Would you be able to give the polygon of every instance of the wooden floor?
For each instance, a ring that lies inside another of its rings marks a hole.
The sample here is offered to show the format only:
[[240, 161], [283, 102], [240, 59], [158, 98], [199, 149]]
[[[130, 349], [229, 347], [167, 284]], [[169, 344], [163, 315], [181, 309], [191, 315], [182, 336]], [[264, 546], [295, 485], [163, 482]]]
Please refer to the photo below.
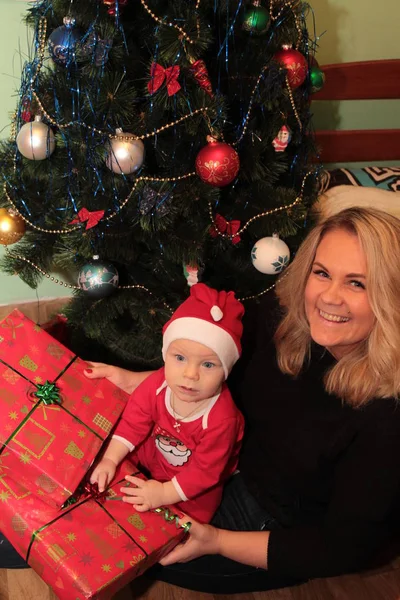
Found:
[[[252, 593], [233, 595], [215, 595], [193, 592], [163, 583], [146, 581], [144, 577], [139, 578], [128, 587], [120, 591], [112, 600], [400, 600], [400, 557], [382, 568], [358, 574], [326, 579], [313, 580], [306, 584], [300, 586], [260, 593]], [[31, 569], [24, 570], [0, 570], [0, 600], [58, 600], [55, 595]]]

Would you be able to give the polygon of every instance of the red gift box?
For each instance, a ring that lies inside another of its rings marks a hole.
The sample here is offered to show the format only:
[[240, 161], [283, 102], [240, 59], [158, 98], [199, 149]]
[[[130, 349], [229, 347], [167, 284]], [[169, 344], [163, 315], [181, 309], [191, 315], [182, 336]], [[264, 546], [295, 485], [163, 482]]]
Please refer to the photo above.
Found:
[[19, 481], [22, 486], [34, 491], [59, 508], [71, 494], [75, 492], [119, 417], [129, 396], [105, 379], [88, 380], [82, 371], [89, 366], [17, 310], [14, 310], [0, 325], [0, 467]]
[[127, 484], [123, 477], [128, 473], [143, 477], [127, 459], [120, 465], [113, 483], [103, 495], [84, 497], [74, 504], [60, 511], [46, 504], [39, 498], [6, 476], [0, 477], [0, 498], [2, 505], [0, 529], [43, 580], [52, 587], [59, 600], [106, 600], [156, 562], [184, 538], [187, 527], [179, 525], [178, 520], [181, 515], [172, 508], [166, 507], [143, 513], [136, 512], [133, 506], [120, 500], [120, 487]]

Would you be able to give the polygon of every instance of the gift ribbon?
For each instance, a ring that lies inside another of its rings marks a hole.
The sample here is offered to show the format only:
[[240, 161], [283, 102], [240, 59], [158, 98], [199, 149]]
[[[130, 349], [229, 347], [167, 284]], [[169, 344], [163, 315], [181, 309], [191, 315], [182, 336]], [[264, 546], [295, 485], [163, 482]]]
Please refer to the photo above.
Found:
[[[28, 382], [35, 387], [37, 391], [32, 394], [37, 396], [40, 393], [39, 399], [33, 407], [10, 435], [0, 448], [0, 456], [7, 446], [30, 418], [37, 408], [41, 407], [54, 405], [57, 397], [59, 398], [58, 389], [55, 383], [70, 367], [77, 359], [78, 357], [74, 356], [61, 372], [58, 375], [53, 382], [46, 381], [46, 383], [41, 385], [37, 385], [24, 375], [20, 373], [13, 367], [0, 358], [0, 362], [6, 366]], [[59, 399], [58, 406], [81, 425], [102, 441], [104, 441], [100, 434], [99, 434], [75, 415], [62, 405], [61, 400]]]
[[240, 235], [236, 235], [240, 227], [240, 221], [238, 220], [227, 221], [222, 215], [216, 214], [214, 222], [214, 226], [210, 230], [210, 235], [215, 238], [220, 233], [225, 233], [230, 236], [232, 236], [231, 240], [232, 244], [238, 244], [241, 240]]
[[18, 328], [23, 327], [23, 323], [17, 324], [19, 325], [14, 324], [13, 320], [9, 317], [7, 317], [2, 324], [2, 327], [5, 328], [10, 328], [12, 331], [12, 339], [16, 339], [16, 331], [14, 331]]
[[169, 96], [175, 95], [181, 88], [178, 79], [180, 72], [180, 67], [176, 65], [170, 67], [164, 68], [160, 64], [153, 62], [151, 66], [150, 75], [151, 78], [147, 86], [150, 94], [154, 94], [162, 85], [166, 81], [167, 92]]
[[[93, 488], [98, 487], [91, 484], [85, 484], [84, 491], [88, 496], [82, 499], [77, 500], [73, 505], [64, 510], [54, 519], [33, 532], [27, 551], [25, 560], [28, 564], [32, 547], [36, 539], [40, 539], [40, 535], [44, 530], [75, 509], [85, 503], [91, 500], [95, 501], [98, 505], [110, 518], [147, 557], [148, 553], [126, 530], [103, 505], [103, 502], [113, 497], [107, 497], [108, 489], [103, 492], [99, 492]], [[182, 524], [179, 523], [179, 517], [171, 512], [167, 507], [161, 507], [151, 511], [159, 514], [163, 514], [164, 518], [167, 522], [175, 521], [177, 529], [183, 529], [186, 534], [188, 533], [191, 525], [190, 522]], [[115, 486], [126, 482], [125, 477], [114, 484]], [[141, 475], [138, 471], [132, 474], [134, 476]]]
[[39, 384], [37, 387], [37, 391], [33, 393], [37, 398], [41, 399], [44, 405], [48, 406], [49, 405], [57, 404], [61, 404], [61, 400], [59, 392], [59, 389], [54, 382], [50, 382], [46, 380], [45, 384]]
[[86, 221], [86, 230], [96, 226], [103, 217], [105, 213], [105, 210], [95, 211], [90, 211], [86, 208], [82, 208], [78, 213], [76, 218], [68, 223], [73, 224], [82, 223]]

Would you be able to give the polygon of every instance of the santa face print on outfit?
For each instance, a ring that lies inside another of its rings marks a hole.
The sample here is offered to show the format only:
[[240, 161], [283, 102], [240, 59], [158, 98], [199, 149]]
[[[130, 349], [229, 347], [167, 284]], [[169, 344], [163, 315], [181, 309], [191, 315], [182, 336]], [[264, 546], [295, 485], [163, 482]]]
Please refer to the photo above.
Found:
[[208, 347], [198, 342], [184, 339], [180, 339], [172, 342], [168, 347], [165, 358], [165, 378], [174, 398], [174, 410], [183, 417], [187, 416], [195, 407], [193, 403], [197, 404], [199, 411], [208, 400], [220, 392], [222, 384], [225, 378], [223, 366], [217, 355]]
[[192, 452], [185, 444], [178, 439], [167, 435], [160, 434], [156, 434], [155, 441], [156, 446], [168, 463], [174, 466], [182, 466], [187, 463]]

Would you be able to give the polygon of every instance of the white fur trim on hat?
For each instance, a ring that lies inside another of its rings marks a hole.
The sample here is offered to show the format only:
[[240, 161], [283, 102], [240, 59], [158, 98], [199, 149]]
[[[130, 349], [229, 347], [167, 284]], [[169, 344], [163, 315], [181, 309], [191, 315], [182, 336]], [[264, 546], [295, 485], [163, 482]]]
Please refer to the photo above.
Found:
[[163, 337], [163, 343], [162, 354], [165, 362], [166, 353], [169, 346], [173, 341], [180, 339], [185, 339], [203, 344], [216, 353], [222, 364], [226, 379], [235, 363], [239, 357], [239, 351], [231, 335], [221, 327], [203, 319], [192, 317], [182, 317], [172, 321], [165, 331]]

